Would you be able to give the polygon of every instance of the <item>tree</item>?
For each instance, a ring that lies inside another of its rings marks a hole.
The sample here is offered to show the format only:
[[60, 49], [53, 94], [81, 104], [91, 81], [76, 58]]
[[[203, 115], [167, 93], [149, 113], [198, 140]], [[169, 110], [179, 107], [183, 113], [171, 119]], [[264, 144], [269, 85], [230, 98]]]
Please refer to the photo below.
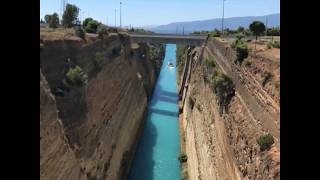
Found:
[[89, 22], [94, 20], [91, 18], [86, 18], [83, 22], [83, 27], [86, 27]]
[[256, 43], [258, 36], [259, 36], [264, 32], [266, 28], [263, 22], [259, 21], [253, 21], [249, 26], [250, 31], [254, 33], [253, 34], [256, 36], [255, 47], [255, 51], [256, 49]]
[[85, 40], [85, 34], [84, 30], [80, 27], [76, 27], [75, 32], [77, 36], [84, 40]]
[[66, 8], [63, 14], [62, 19], [62, 23], [65, 28], [69, 28], [74, 26], [76, 23], [76, 21], [78, 17], [79, 12], [79, 8], [77, 6], [69, 4], [68, 5], [67, 3]]
[[49, 16], [49, 27], [52, 28], [57, 28], [59, 24], [59, 17], [57, 13], [53, 13], [53, 14]]
[[97, 29], [97, 32], [100, 39], [103, 39], [104, 37], [104, 35], [108, 35], [108, 32], [106, 26], [102, 25], [99, 25]]
[[45, 15], [45, 17], [44, 18], [46, 23], [48, 24], [49, 23], [49, 19], [51, 15], [47, 15], [49, 14]]
[[240, 26], [239, 26], [237, 30], [238, 33], [243, 33], [245, 31], [244, 27]]
[[97, 31], [98, 26], [102, 23], [97, 22], [99, 21], [93, 20], [91, 21], [89, 21], [87, 25], [86, 27], [85, 25], [85, 31], [88, 33], [96, 33]]

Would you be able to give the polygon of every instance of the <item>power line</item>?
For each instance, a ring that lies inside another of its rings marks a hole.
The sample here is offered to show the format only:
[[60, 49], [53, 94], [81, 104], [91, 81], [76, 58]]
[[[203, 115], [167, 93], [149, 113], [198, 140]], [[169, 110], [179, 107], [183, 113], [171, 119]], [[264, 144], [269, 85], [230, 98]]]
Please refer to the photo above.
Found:
[[116, 26], [116, 8], [115, 10], [115, 28]]
[[121, 17], [122, 19], [121, 12], [121, 8], [122, 2], [120, 2], [120, 28], [122, 28], [122, 20]]
[[222, 37], [224, 34], [224, 4], [225, 0], [221, 0], [223, 1], [223, 9], [222, 22], [222, 28], [221, 33], [222, 31]]

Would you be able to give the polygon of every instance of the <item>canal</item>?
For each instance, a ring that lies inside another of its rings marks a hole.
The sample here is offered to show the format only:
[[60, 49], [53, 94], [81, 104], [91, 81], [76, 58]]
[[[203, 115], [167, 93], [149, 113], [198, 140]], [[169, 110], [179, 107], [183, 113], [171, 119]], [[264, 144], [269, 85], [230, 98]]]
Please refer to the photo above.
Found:
[[[179, 100], [176, 78], [176, 44], [167, 44], [166, 47], [165, 57], [163, 63], [155, 89], [152, 98], [148, 107], [148, 113], [143, 132], [138, 145], [129, 177], [129, 180], [181, 180], [181, 166], [178, 158], [180, 151], [179, 126], [178, 115], [179, 110], [178, 105], [178, 98]], [[167, 66], [170, 61], [174, 64], [174, 68]]]

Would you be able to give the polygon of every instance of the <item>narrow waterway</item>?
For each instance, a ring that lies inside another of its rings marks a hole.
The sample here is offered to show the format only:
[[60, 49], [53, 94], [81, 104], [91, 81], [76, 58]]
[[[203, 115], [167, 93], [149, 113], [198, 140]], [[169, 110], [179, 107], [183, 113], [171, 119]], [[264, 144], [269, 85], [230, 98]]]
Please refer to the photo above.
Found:
[[[167, 44], [166, 49], [165, 56], [161, 70], [154, 92], [152, 99], [148, 107], [148, 113], [144, 128], [143, 133], [139, 142], [130, 173], [129, 180], [181, 180], [181, 167], [178, 158], [180, 151], [179, 126], [178, 117], [178, 94], [176, 78], [176, 44]], [[170, 61], [174, 64], [174, 68], [167, 66]]]

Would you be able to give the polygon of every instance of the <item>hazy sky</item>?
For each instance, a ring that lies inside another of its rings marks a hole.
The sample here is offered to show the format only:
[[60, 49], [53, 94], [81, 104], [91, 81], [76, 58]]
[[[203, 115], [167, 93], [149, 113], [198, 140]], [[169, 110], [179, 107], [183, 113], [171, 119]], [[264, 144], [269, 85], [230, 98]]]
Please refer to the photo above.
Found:
[[[136, 26], [161, 25], [173, 22], [203, 20], [222, 17], [222, 0], [122, 0], [122, 25], [125, 26], [129, 25]], [[280, 0], [225, 0], [225, 17], [257, 16], [276, 13], [280, 13]], [[90, 17], [106, 24], [108, 19], [108, 25], [115, 25], [115, 9], [117, 9], [117, 25], [119, 25], [119, 7], [120, 0], [67, 0], [69, 4], [74, 4], [81, 9], [81, 17], [82, 21], [85, 17]], [[40, 18], [44, 19], [44, 15], [56, 12], [60, 15], [61, 0], [40, 0]]]

